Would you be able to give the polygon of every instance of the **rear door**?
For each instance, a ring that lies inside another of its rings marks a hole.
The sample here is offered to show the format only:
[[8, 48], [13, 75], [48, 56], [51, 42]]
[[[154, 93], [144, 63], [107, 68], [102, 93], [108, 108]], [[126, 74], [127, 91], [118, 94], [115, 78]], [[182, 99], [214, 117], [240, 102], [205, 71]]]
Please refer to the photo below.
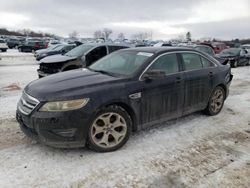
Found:
[[183, 65], [185, 72], [185, 91], [184, 108], [183, 113], [186, 114], [199, 110], [201, 110], [205, 108], [207, 104], [211, 92], [213, 88], [213, 78], [215, 73], [216, 75], [216, 68], [215, 70], [216, 65], [208, 60], [205, 56], [201, 56], [199, 53], [185, 52], [181, 53], [181, 54]]
[[161, 121], [181, 116], [182, 114], [182, 110], [184, 98], [184, 73], [180, 71], [180, 67], [178, 61], [177, 55], [175, 53], [162, 55], [156, 59], [154, 63], [146, 70], [146, 72], [152, 70], [160, 70], [165, 71], [166, 77], [159, 79], [147, 81], [142, 81], [142, 88], [144, 88], [142, 92], [142, 101], [141, 105], [142, 119], [144, 127], [149, 126], [148, 124], [153, 123], [153, 124]]

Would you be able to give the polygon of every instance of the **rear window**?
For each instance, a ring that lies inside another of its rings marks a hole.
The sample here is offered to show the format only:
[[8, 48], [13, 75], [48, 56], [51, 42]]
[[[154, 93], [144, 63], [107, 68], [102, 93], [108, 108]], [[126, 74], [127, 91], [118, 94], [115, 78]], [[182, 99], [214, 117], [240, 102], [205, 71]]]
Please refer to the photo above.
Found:
[[109, 52], [110, 53], [111, 53], [118, 50], [126, 48], [129, 48], [125, 46], [108, 46]]
[[183, 53], [181, 54], [185, 65], [185, 69], [187, 70], [191, 70], [202, 69], [203, 66], [202, 65], [201, 59], [200, 55], [191, 53]]

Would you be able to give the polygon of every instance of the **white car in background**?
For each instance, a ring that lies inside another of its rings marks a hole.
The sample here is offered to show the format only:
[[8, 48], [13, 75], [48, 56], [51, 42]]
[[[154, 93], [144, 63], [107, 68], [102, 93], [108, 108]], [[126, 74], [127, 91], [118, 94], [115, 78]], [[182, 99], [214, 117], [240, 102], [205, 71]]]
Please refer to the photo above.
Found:
[[5, 41], [6, 40], [0, 39], [0, 51], [5, 52], [7, 51], [8, 47]]
[[250, 44], [245, 44], [241, 46], [242, 48], [248, 51], [249, 54], [250, 52]]
[[56, 45], [61, 44], [63, 43], [58, 40], [50, 40], [48, 44], [48, 48], [49, 47]]

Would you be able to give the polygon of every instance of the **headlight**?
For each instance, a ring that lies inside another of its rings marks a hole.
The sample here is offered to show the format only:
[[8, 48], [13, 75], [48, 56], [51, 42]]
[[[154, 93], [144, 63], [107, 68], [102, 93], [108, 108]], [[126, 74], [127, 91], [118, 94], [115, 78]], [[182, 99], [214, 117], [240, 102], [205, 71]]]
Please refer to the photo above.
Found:
[[63, 101], [49, 102], [45, 103], [40, 109], [39, 111], [49, 112], [53, 112], [66, 111], [78, 109], [83, 107], [88, 103], [89, 99], [90, 98], [86, 98], [84, 99], [80, 99], [67, 101]]

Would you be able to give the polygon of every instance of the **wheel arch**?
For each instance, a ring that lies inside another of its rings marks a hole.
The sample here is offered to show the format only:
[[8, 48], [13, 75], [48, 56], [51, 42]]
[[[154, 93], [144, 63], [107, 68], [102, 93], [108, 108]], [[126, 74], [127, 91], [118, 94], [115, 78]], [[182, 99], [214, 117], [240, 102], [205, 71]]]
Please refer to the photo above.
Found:
[[219, 84], [215, 87], [215, 88], [219, 86], [220, 88], [221, 86], [224, 91], [225, 93], [225, 100], [226, 98], [227, 93], [227, 89], [225, 85], [226, 84], [221, 83]]
[[138, 129], [138, 125], [137, 121], [138, 123], [137, 118], [135, 112], [132, 107], [127, 104], [124, 102], [120, 102], [116, 101], [118, 102], [112, 102], [105, 105], [103, 106], [106, 107], [114, 105], [120, 106], [122, 108], [128, 113], [131, 118], [132, 122], [132, 131], [137, 131]]

